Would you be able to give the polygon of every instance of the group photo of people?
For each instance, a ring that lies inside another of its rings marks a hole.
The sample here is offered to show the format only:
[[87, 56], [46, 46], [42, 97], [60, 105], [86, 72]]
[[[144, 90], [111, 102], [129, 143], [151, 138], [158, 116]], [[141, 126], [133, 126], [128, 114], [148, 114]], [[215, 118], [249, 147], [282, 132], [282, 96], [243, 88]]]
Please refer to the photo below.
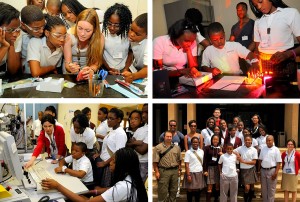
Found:
[[[298, 201], [299, 197], [297, 193], [299, 188], [298, 181], [299, 143], [299, 104], [158, 104], [154, 104], [153, 109], [153, 135], [153, 201], [217, 201], [224, 202], [229, 201], [261, 201], [265, 202], [278, 201]], [[168, 111], [162, 116], [162, 111]]]
[[[0, 68], [2, 81], [7, 83], [30, 78], [35, 78], [39, 77], [44, 78], [50, 75], [59, 78], [63, 78], [72, 82], [84, 82], [92, 79], [94, 74], [100, 77], [96, 79], [103, 80], [107, 78], [113, 78], [108, 84], [114, 84], [116, 79], [122, 80], [127, 84], [135, 83], [147, 85], [147, 69], [148, 64], [147, 53], [147, 28], [147, 1], [143, 2], [119, 1], [112, 0], [102, 3], [97, 1], [59, 0], [37, 1], [39, 0], [23, 0], [21, 1], [0, 1], [0, 48], [1, 52], [0, 59]], [[12, 93], [3, 96], [8, 97], [15, 97]], [[139, 4], [138, 9], [134, 4]], [[93, 7], [88, 7], [91, 3]]]
[[[299, 90], [297, 85], [290, 82], [297, 82], [297, 68], [299, 64], [300, 46], [300, 32], [298, 28], [300, 24], [299, 3], [291, 0], [267, 0], [261, 1], [257, 0], [241, 1], [236, 0], [228, 1], [195, 1], [183, 0], [167, 2], [154, 1], [154, 8], [158, 14], [153, 16], [154, 20], [165, 16], [166, 20], [153, 24], [153, 81], [154, 98], [217, 98], [221, 97], [232, 98], [299, 98]], [[171, 90], [172, 93], [167, 94], [163, 91]], [[163, 74], [165, 79], [159, 79]], [[263, 84], [267, 88], [260, 88]], [[167, 79], [168, 84], [163, 83]]]

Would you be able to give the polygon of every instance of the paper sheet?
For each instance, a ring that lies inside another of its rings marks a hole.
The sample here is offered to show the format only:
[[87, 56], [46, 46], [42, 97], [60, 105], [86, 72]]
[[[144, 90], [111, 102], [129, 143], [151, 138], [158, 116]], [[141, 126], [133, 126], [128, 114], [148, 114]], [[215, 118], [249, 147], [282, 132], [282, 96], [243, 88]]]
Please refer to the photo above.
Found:
[[236, 91], [240, 86], [243, 82], [246, 77], [242, 76], [225, 76], [222, 78], [210, 87], [210, 89], [224, 90], [231, 91]]
[[112, 85], [108, 86], [120, 93], [127, 97], [132, 98], [139, 98], [138, 96], [130, 92], [126, 89], [121, 87], [117, 84]]

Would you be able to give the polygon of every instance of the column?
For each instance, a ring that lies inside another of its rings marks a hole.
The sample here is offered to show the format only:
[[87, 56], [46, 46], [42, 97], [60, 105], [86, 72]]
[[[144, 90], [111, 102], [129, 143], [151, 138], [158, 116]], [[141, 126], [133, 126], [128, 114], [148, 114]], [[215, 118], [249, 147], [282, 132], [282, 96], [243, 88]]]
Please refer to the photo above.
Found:
[[187, 104], [187, 122], [186, 120], [187, 128], [187, 133], [191, 132], [190, 131], [190, 128], [188, 126], [188, 122], [191, 120], [196, 120], [197, 122], [196, 117], [196, 104]]
[[284, 127], [284, 131], [285, 131], [287, 136], [287, 140], [292, 138], [293, 139], [294, 139], [297, 145], [298, 141], [298, 128], [299, 110], [299, 105], [297, 104], [285, 104], [285, 114]]

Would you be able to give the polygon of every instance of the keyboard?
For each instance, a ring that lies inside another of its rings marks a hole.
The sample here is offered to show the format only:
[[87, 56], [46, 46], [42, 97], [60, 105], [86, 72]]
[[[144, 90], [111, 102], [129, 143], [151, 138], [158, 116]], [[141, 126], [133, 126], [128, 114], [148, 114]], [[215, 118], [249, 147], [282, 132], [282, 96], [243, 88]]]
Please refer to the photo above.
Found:
[[36, 185], [36, 187], [37, 193], [41, 193], [56, 192], [56, 190], [44, 190], [41, 185], [42, 180], [48, 178], [53, 179], [52, 175], [45, 169], [47, 168], [45, 164], [46, 163], [41, 162], [36, 165], [34, 165], [28, 169], [28, 171], [30, 175], [34, 181]]

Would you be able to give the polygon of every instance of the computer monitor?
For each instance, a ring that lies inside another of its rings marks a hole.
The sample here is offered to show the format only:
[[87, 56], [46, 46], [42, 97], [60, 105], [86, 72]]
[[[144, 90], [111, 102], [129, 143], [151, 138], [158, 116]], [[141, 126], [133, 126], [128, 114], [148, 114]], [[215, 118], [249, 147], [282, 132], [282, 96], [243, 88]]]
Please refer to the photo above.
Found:
[[[8, 170], [8, 175], [5, 177], [8, 178], [11, 176], [14, 177], [18, 180], [20, 181], [23, 177], [23, 172], [21, 163], [19, 158], [17, 149], [14, 137], [6, 132], [2, 131], [0, 131], [0, 160], [3, 160]], [[1, 174], [0, 176], [0, 180], [2, 177], [1, 181], [6, 180]]]

